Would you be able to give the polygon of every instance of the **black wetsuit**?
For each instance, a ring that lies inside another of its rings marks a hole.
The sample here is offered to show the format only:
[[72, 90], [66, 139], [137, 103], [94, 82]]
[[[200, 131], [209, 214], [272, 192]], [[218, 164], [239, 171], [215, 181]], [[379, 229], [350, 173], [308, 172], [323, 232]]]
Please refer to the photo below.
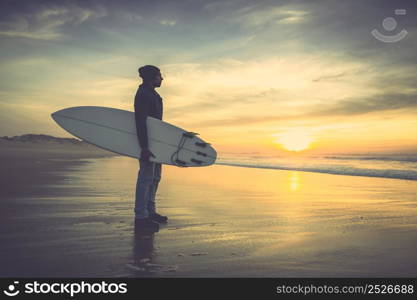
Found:
[[[139, 160], [140, 167], [136, 186], [135, 207], [135, 217], [138, 219], [146, 219], [149, 215], [156, 214], [155, 196], [161, 176], [162, 167], [161, 163], [152, 162], [148, 160]], [[134, 105], [137, 134], [140, 146], [143, 149], [148, 148], [148, 134], [146, 121], [148, 116], [162, 120], [162, 116], [163, 108], [162, 99], [156, 91], [152, 87], [142, 83], [139, 87], [135, 97], [135, 101]]]
[[138, 89], [135, 98], [134, 106], [135, 112], [136, 126], [139, 143], [142, 149], [148, 148], [148, 134], [146, 120], [148, 116], [156, 118], [162, 120], [163, 110], [163, 103], [162, 99], [158, 93], [152, 87], [145, 84], [141, 84]]

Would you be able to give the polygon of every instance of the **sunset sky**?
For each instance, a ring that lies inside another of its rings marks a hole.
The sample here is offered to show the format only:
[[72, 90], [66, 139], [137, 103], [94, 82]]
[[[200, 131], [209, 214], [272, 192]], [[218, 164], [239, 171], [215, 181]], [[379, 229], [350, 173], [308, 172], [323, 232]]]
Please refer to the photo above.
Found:
[[[0, 137], [31, 133], [70, 137], [50, 117], [51, 112], [71, 106], [94, 105], [133, 110], [133, 100], [139, 81], [137, 67], [153, 63], [161, 68], [164, 80], [159, 92], [164, 100], [164, 120], [200, 134], [221, 152], [263, 153], [268, 154], [296, 150], [315, 152], [341, 152], [345, 153], [391, 151], [417, 152], [417, 1], [310, 1], [188, 1], [0, 1]], [[406, 29], [406, 37], [395, 43], [382, 42], [371, 34], [373, 28], [390, 37]], [[383, 19], [393, 17], [398, 25], [389, 32], [383, 26]], [[406, 14], [395, 15], [395, 9], [406, 9]]]

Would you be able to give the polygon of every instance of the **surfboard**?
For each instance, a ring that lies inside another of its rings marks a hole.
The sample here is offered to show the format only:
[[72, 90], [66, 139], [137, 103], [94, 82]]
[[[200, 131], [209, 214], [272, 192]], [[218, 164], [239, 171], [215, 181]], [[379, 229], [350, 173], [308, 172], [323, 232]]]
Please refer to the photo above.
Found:
[[[114, 108], [95, 106], [80, 106], [62, 109], [51, 114], [52, 119], [65, 130], [80, 139], [101, 148], [126, 156], [139, 159], [141, 151], [137, 136], [135, 116], [134, 112]], [[217, 156], [216, 150], [208, 143], [197, 136], [197, 133], [190, 132], [166, 122], [148, 116], [147, 121], [149, 148], [151, 152], [155, 155], [155, 158], [151, 157], [150, 161], [183, 167], [196, 167], [212, 165], [215, 161]]]

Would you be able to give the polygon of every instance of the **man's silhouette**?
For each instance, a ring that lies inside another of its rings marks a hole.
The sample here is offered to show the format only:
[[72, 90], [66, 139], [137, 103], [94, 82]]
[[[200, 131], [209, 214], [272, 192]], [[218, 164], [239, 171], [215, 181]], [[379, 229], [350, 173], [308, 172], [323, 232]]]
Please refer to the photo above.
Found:
[[159, 223], [166, 223], [168, 219], [166, 216], [162, 216], [156, 212], [155, 199], [156, 192], [161, 176], [161, 164], [149, 161], [151, 157], [155, 157], [149, 149], [148, 133], [146, 120], [148, 116], [162, 120], [163, 110], [163, 104], [162, 99], [159, 94], [154, 89], [160, 87], [163, 79], [158, 67], [147, 65], [139, 68], [139, 76], [142, 78], [143, 82], [139, 87], [136, 94], [134, 103], [136, 124], [138, 138], [141, 149], [141, 155], [139, 161], [140, 166], [136, 188], [135, 211], [135, 226], [139, 228], [150, 229], [155, 231], [159, 231]]

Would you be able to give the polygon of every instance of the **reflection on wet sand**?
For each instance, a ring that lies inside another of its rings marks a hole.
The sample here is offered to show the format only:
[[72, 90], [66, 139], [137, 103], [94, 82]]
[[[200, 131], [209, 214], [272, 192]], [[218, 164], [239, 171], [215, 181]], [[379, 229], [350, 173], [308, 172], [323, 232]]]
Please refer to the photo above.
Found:
[[132, 263], [128, 263], [126, 266], [130, 271], [132, 273], [131, 276], [138, 277], [142, 277], [155, 276], [160, 273], [169, 272], [175, 272], [179, 268], [175, 265], [164, 265], [158, 264], [153, 261], [156, 255], [154, 246], [155, 232], [141, 228], [135, 224], [133, 239], [133, 248]]
[[154, 251], [154, 237], [155, 233], [148, 230], [144, 230], [135, 224], [134, 232], [133, 237], [133, 253], [132, 257], [133, 259], [131, 264], [127, 264], [127, 267], [132, 271], [135, 276], [144, 276], [148, 275], [153, 272], [149, 265], [152, 264], [152, 261], [155, 254]]

